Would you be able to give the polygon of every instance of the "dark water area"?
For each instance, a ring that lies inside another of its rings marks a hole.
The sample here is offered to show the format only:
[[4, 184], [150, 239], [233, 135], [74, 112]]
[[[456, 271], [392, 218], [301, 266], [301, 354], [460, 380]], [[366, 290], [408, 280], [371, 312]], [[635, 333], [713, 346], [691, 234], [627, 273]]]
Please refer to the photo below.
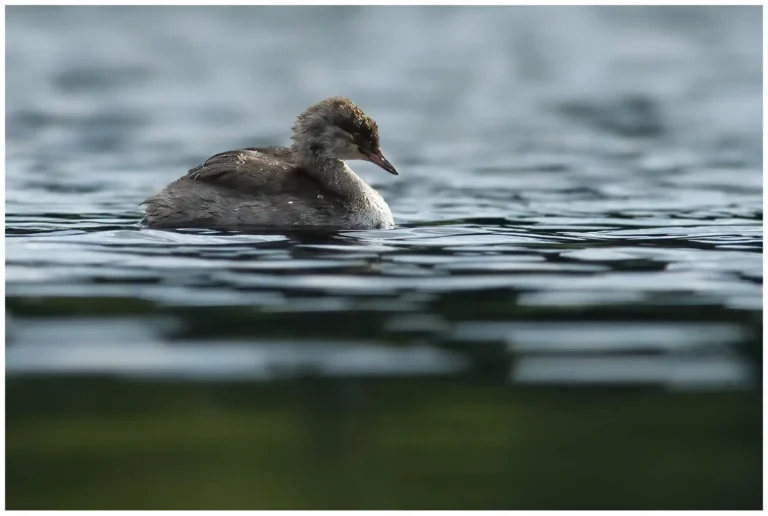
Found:
[[[761, 508], [762, 495], [762, 13], [760, 7], [443, 7], [8, 7], [6, 11], [6, 492], [8, 509], [114, 508], [249, 509], [670, 509]], [[235, 148], [287, 144], [293, 119], [303, 108], [329, 95], [347, 95], [379, 123], [382, 147], [401, 175], [395, 178], [366, 163], [349, 164], [390, 203], [397, 227], [386, 231], [159, 231], [142, 228], [140, 202], [214, 153]]]

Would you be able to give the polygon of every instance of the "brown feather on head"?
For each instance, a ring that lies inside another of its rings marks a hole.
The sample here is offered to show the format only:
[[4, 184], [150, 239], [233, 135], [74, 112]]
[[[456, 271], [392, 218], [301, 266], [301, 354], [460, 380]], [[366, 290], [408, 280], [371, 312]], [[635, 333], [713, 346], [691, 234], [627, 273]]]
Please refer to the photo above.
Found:
[[370, 118], [357, 106], [348, 99], [340, 97], [336, 97], [328, 99], [333, 107], [333, 122], [339, 127], [350, 133], [359, 145], [372, 149], [378, 148], [379, 144], [378, 128], [376, 122]]

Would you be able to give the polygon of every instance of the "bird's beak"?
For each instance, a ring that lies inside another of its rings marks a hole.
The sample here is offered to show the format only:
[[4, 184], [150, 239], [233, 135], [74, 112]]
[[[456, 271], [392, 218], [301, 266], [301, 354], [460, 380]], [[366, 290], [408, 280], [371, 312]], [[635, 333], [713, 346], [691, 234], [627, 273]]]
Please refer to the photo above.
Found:
[[367, 159], [381, 168], [394, 175], [400, 175], [393, 166], [382, 154], [381, 150], [378, 150], [374, 153], [366, 153]]

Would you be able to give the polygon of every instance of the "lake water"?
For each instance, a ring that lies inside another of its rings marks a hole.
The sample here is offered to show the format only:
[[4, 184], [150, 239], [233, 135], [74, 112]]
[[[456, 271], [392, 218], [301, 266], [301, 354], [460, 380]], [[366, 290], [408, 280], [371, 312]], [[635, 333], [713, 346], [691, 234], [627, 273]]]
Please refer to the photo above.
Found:
[[[301, 7], [183, 8], [9, 7], [6, 12], [6, 372], [8, 380], [8, 497], [15, 507], [303, 507], [434, 508], [759, 507], [759, 453], [762, 316], [762, 12], [756, 8], [489, 8]], [[142, 228], [140, 202], [214, 153], [249, 146], [287, 144], [293, 118], [305, 107], [330, 95], [347, 95], [379, 123], [383, 150], [402, 175], [395, 178], [366, 163], [349, 163], [389, 201], [397, 225], [394, 230], [314, 233], [220, 233], [199, 230], [159, 231]], [[231, 417], [191, 448], [216, 450], [249, 415], [230, 407], [230, 397], [270, 400], [285, 432], [296, 431], [281, 409], [309, 416], [319, 427], [282, 444], [308, 443], [334, 459], [280, 457], [284, 476], [262, 473], [272, 499], [237, 483], [255, 472], [238, 463], [235, 449], [215, 455], [218, 475], [237, 480], [211, 486], [209, 459], [156, 459], [168, 476], [156, 479], [167, 491], [139, 487], [148, 471], [91, 449], [102, 438], [124, 452], [151, 448], [115, 438], [129, 424], [134, 436], [166, 424], [145, 414], [164, 398], [163, 413], [194, 406], [174, 421]], [[407, 482], [391, 480], [404, 473], [387, 461], [394, 449], [403, 453], [402, 463], [436, 464]], [[376, 440], [383, 425], [412, 444]], [[563, 471], [599, 480], [600, 490], [583, 480], [557, 481]], [[123, 474], [108, 486], [85, 488], [117, 469]], [[298, 482], [294, 473], [310, 466], [322, 468]], [[94, 457], [85, 466], [75, 438]], [[504, 487], [515, 482], [531, 482], [523, 493]], [[508, 442], [518, 427], [528, 427], [527, 437]], [[637, 427], [654, 420], [661, 426], [650, 433]], [[195, 495], [171, 488], [177, 482]]]

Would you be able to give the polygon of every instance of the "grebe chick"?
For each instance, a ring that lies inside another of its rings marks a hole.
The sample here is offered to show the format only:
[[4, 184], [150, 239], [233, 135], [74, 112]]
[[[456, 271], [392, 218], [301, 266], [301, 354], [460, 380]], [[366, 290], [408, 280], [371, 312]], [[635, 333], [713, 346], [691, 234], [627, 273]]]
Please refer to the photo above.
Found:
[[151, 228], [162, 228], [290, 227], [323, 226], [344, 229], [364, 229], [391, 228], [395, 225], [389, 207], [379, 193], [369, 186], [345, 164], [343, 160], [368, 160], [394, 175], [399, 174], [383, 155], [380, 148], [377, 124], [348, 99], [333, 96], [301, 112], [293, 126], [293, 144], [289, 147], [248, 148], [216, 154], [144, 202], [146, 214], [144, 221]]

